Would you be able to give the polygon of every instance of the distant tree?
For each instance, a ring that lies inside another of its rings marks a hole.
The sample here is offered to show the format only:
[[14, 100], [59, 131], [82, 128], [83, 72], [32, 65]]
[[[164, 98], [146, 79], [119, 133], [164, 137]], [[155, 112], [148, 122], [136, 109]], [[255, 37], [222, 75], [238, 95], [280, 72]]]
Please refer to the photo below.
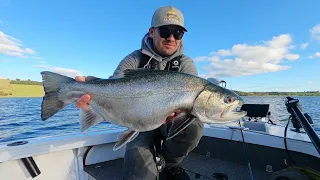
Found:
[[8, 94], [9, 93], [5, 93], [1, 91], [0, 92], [0, 96], [7, 96]]
[[42, 85], [42, 82], [33, 81], [29, 79], [27, 80], [23, 80], [18, 79], [10, 81], [10, 84], [17, 84], [32, 85]]

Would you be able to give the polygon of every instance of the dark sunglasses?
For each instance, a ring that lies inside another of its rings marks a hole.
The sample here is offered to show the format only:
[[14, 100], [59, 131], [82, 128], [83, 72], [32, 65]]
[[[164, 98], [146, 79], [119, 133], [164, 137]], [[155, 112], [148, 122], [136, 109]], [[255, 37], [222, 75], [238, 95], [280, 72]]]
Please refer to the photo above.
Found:
[[184, 31], [182, 30], [177, 29], [173, 29], [166, 27], [159, 27], [158, 29], [160, 33], [160, 37], [163, 38], [169, 38], [172, 33], [174, 37], [177, 40], [181, 40], [184, 34]]

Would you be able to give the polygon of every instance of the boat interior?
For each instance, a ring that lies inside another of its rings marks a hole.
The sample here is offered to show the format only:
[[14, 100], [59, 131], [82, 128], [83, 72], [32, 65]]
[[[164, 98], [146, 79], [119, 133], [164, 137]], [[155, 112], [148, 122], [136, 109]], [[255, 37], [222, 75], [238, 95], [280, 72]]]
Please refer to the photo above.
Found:
[[[211, 125], [205, 124], [204, 132], [199, 144], [189, 155], [185, 157], [181, 165], [193, 180], [299, 180], [320, 180], [320, 155], [306, 132], [275, 124], [269, 118], [269, 104], [245, 104], [241, 108], [248, 111], [247, 117], [225, 125]], [[119, 127], [118, 129], [112, 129], [107, 132], [89, 132], [67, 136], [33, 139], [26, 141], [12, 142], [0, 145], [0, 179], [16, 180], [24, 179], [85, 180], [115, 180], [122, 179], [123, 160], [125, 147], [116, 151], [112, 150], [118, 135], [127, 129]]]

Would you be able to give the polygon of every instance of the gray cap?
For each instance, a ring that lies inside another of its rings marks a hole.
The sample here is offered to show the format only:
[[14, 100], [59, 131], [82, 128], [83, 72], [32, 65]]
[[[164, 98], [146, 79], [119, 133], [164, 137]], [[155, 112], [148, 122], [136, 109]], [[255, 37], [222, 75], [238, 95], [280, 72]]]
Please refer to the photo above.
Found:
[[181, 11], [178, 9], [172, 6], [164, 6], [159, 8], [155, 11], [155, 12], [152, 18], [151, 27], [158, 27], [166, 25], [176, 25], [181, 26], [186, 32], [187, 30], [184, 26], [184, 17]]

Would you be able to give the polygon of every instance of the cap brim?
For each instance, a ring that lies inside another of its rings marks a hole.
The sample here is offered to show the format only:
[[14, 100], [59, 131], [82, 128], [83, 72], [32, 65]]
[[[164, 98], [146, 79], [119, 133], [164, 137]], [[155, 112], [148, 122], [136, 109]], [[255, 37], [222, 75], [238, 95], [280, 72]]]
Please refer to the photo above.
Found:
[[173, 25], [181, 27], [185, 32], [188, 32], [186, 28], [180, 25], [176, 24], [159, 24], [155, 26], [152, 27], [159, 27], [169, 25]]

